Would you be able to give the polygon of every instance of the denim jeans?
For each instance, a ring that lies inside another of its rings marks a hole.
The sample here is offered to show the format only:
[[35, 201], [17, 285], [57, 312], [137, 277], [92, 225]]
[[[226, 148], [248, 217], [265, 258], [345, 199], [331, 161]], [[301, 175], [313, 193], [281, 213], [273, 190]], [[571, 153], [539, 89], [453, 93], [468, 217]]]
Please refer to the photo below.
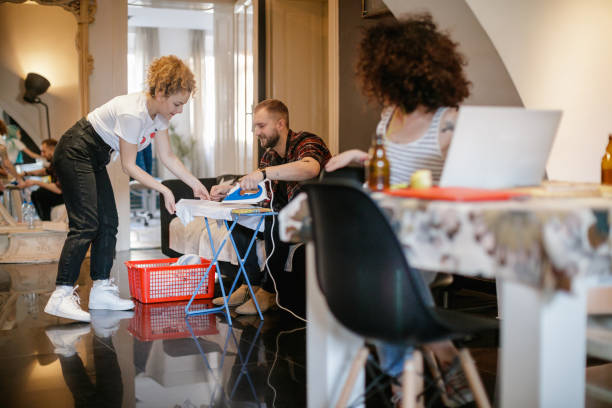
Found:
[[106, 168], [110, 160], [111, 148], [96, 133], [90, 123], [84, 117], [62, 136], [54, 152], [53, 161], [63, 194], [69, 220], [69, 232], [63, 247], [58, 266], [57, 285], [74, 285], [79, 275], [81, 265], [88, 249], [91, 245], [90, 275], [93, 280], [108, 279], [115, 255], [116, 237], [118, 225], [118, 216], [111, 183]]
[[381, 342], [376, 344], [377, 353], [378, 353], [381, 370], [386, 374], [397, 379], [402, 374], [405, 360], [411, 357], [414, 348]]

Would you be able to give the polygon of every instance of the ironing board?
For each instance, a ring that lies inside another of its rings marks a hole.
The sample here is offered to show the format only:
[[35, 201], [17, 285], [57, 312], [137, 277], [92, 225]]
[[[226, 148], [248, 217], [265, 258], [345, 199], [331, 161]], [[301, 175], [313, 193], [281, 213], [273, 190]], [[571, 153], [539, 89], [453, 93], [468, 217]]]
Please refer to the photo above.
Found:
[[[243, 276], [248, 287], [260, 318], [264, 319], [244, 267], [244, 263], [253, 246], [258, 231], [263, 231], [263, 221], [266, 216], [274, 216], [278, 213], [266, 208], [242, 204], [224, 204], [217, 202], [202, 200], [193, 200], [181, 199], [176, 206], [176, 215], [185, 225], [192, 221], [197, 216], [203, 216], [210, 242], [213, 257], [202, 278], [185, 308], [186, 316], [202, 314], [224, 312], [231, 327], [232, 321], [227, 303], [228, 297], [234, 290], [241, 275]], [[218, 269], [218, 256], [229, 238], [238, 260], [239, 269], [227, 295], [221, 278], [219, 282], [224, 301], [224, 305], [218, 307], [200, 310], [190, 310], [191, 305], [201, 286], [206, 280], [213, 265]], [[248, 247], [242, 257], [231, 234], [237, 222], [254, 230]], [[209, 224], [209, 219], [222, 220], [227, 232], [216, 249], [215, 247]]]

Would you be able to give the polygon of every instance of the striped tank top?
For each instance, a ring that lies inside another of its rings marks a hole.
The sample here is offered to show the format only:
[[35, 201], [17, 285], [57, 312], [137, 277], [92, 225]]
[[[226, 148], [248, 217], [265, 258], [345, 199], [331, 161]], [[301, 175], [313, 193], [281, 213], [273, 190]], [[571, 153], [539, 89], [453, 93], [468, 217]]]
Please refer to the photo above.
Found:
[[438, 183], [440, 179], [445, 159], [440, 148], [439, 137], [439, 127], [441, 118], [447, 107], [438, 108], [434, 115], [430, 125], [423, 136], [414, 141], [406, 143], [396, 143], [391, 141], [384, 137], [395, 109], [394, 107], [389, 107], [383, 113], [376, 130], [378, 135], [383, 134], [387, 158], [390, 164], [390, 184], [409, 183], [411, 175], [416, 171], [422, 169], [429, 169], [432, 174], [432, 179], [434, 183]]

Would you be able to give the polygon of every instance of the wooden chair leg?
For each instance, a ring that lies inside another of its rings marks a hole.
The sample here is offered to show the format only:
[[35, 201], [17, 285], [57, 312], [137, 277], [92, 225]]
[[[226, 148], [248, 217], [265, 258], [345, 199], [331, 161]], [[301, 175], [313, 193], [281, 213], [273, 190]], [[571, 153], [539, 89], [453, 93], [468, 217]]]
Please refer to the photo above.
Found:
[[414, 354], [416, 373], [416, 404], [417, 408], [424, 408], [425, 404], [424, 403], [424, 360], [421, 351], [415, 350]]
[[474, 362], [468, 349], [466, 348], [459, 349], [459, 356], [462, 368], [466, 375], [470, 387], [474, 395], [476, 405], [480, 408], [491, 408], [491, 405], [486, 394], [484, 387]]
[[417, 401], [417, 397], [423, 392], [423, 358], [421, 353], [419, 350], [415, 350], [411, 358], [405, 360], [402, 377], [402, 400], [401, 404], [402, 408], [415, 408], [424, 406], [424, 397]]
[[369, 351], [367, 347], [362, 347], [358, 352], [353, 360], [347, 379], [344, 385], [339, 398], [335, 406], [337, 408], [342, 408], [346, 407], [349, 398], [355, 382], [360, 372], [364, 367], [368, 357]]

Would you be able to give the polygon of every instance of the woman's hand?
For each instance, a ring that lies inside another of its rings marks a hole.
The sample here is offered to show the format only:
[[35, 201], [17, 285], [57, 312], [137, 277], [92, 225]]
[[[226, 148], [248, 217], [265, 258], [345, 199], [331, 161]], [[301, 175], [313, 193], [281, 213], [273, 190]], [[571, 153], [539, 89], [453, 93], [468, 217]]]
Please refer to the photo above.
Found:
[[209, 200], [211, 199], [208, 191], [204, 185], [202, 185], [199, 181], [196, 185], [192, 187], [193, 191], [194, 197], [199, 198], [205, 200]]
[[368, 153], [362, 151], [357, 149], [352, 149], [341, 153], [331, 158], [326, 164], [325, 169], [328, 173], [336, 170], [340, 168], [348, 166], [350, 164], [357, 164], [362, 165], [369, 157]]
[[216, 185], [212, 187], [210, 192], [211, 198], [212, 200], [216, 201], [220, 201], [225, 198], [230, 189], [234, 186], [225, 184], [223, 185]]
[[170, 189], [167, 189], [161, 192], [164, 198], [165, 207], [170, 214], [174, 214], [176, 210], [175, 199], [174, 195]]

